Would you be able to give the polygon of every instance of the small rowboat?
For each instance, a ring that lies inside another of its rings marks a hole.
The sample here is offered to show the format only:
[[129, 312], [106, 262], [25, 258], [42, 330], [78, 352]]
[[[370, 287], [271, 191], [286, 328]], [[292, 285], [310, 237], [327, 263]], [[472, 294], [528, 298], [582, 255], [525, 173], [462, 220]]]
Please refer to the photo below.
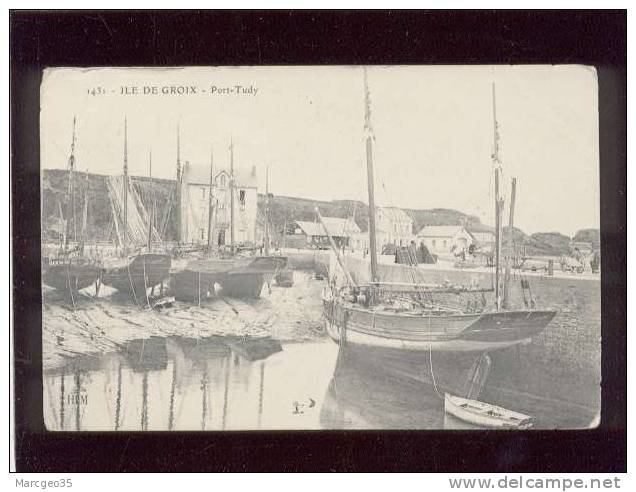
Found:
[[527, 429], [533, 426], [534, 421], [533, 417], [506, 409], [501, 407], [469, 399], [463, 398], [446, 393], [445, 396], [445, 411], [457, 418], [475, 425], [492, 428], [509, 429]]

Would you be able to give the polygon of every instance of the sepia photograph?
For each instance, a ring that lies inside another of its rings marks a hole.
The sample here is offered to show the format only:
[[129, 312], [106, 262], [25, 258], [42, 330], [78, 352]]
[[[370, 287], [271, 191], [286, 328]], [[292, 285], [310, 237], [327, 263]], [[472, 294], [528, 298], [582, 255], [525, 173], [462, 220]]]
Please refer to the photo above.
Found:
[[599, 110], [597, 70], [589, 65], [345, 65], [136, 68], [47, 68], [40, 87], [40, 159], [42, 318], [42, 410], [47, 431], [246, 431], [269, 430], [499, 430], [592, 429], [601, 423], [601, 271], [599, 171]]

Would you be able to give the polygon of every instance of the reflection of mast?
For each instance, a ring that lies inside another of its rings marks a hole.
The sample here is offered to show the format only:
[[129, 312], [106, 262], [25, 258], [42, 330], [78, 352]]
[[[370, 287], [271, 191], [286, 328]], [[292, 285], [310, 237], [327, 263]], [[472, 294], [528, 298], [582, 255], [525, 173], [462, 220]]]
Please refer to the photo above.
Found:
[[262, 414], [263, 410], [263, 403], [264, 381], [264, 377], [265, 359], [260, 366], [260, 377], [259, 398], [258, 419], [258, 423], [257, 425], [259, 429], [261, 425]]
[[147, 430], [148, 424], [148, 372], [146, 369], [143, 374], [142, 383], [142, 402], [141, 425], [141, 430]]
[[202, 378], [201, 382], [202, 400], [202, 410], [201, 429], [205, 430], [206, 423], [207, 419], [207, 413], [208, 403], [207, 399], [208, 383], [208, 366], [206, 360], [205, 364]]
[[378, 281], [377, 268], [376, 233], [375, 214], [374, 181], [374, 177], [372, 155], [372, 149], [373, 131], [371, 125], [370, 95], [368, 87], [367, 72], [365, 67], [364, 72], [365, 106], [365, 123], [364, 128], [366, 135], [366, 153], [367, 169], [368, 191], [369, 225], [369, 241], [371, 276], [371, 281], [374, 282]]
[[76, 403], [75, 426], [77, 431], [81, 430], [80, 429], [80, 399], [81, 401], [80, 394], [81, 388], [80, 373], [79, 366], [76, 366], [75, 375], [75, 393]]
[[222, 429], [225, 429], [226, 425], [226, 419], [228, 403], [229, 376], [230, 363], [232, 355], [231, 350], [226, 361], [225, 373], [225, 377], [224, 394], [223, 401], [222, 424]]
[[61, 375], [60, 394], [60, 429], [64, 431], [65, 409], [65, 382], [64, 371]]
[[117, 394], [116, 398], [115, 419], [115, 431], [119, 430], [120, 422], [121, 406], [122, 384], [122, 374], [121, 361], [118, 368]]
[[177, 374], [176, 363], [173, 359], [173, 367], [171, 387], [170, 398], [169, 416], [168, 423], [168, 430], [173, 430], [174, 426], [174, 405], [176, 385], [176, 378]]

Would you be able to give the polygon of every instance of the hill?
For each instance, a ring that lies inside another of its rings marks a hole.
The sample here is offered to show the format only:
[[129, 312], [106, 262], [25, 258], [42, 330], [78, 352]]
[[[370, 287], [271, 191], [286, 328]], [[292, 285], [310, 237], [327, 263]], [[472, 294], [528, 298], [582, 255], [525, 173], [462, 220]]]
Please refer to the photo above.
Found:
[[[316, 219], [315, 208], [324, 216], [345, 218], [353, 216], [362, 231], [368, 231], [368, 210], [365, 203], [352, 200], [325, 201], [284, 196], [273, 196], [270, 200], [270, 219], [274, 230], [282, 231], [285, 221], [301, 220], [312, 221]], [[107, 182], [108, 176], [96, 174], [77, 172], [76, 187], [75, 212], [79, 224], [82, 215], [84, 191], [88, 185], [89, 194], [87, 228], [88, 236], [96, 240], [112, 240], [113, 232], [111, 205], [108, 197]], [[42, 175], [42, 236], [45, 241], [55, 240], [58, 236], [60, 208], [64, 206], [68, 183], [68, 176], [66, 170], [52, 170], [44, 169]], [[428, 225], [465, 225], [470, 231], [492, 231], [492, 227], [481, 223], [478, 217], [452, 209], [435, 208], [431, 209], [404, 209], [414, 220], [414, 233]], [[520, 229], [514, 228], [514, 245], [525, 245], [527, 255], [561, 255], [570, 253], [570, 238], [557, 232], [544, 232], [527, 235]], [[154, 179], [153, 185], [156, 201], [156, 223], [165, 223], [165, 240], [176, 240], [176, 218], [175, 207], [170, 204], [174, 186], [174, 180]], [[149, 180], [145, 177], [130, 177], [144, 204], [150, 202]], [[598, 245], [600, 232], [596, 229], [585, 229], [577, 232], [573, 240], [588, 241]], [[259, 216], [262, 220], [266, 196], [259, 194], [258, 199]], [[505, 227], [502, 242], [505, 246], [508, 236]]]

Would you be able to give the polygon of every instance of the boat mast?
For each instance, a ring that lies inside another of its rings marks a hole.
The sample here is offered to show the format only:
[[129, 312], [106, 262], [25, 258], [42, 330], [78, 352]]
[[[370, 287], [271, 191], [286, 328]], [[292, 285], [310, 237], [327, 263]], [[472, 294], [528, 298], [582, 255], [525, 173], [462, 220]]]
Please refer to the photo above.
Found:
[[123, 174], [123, 204], [124, 216], [123, 225], [124, 223], [123, 232], [123, 248], [124, 254], [126, 254], [128, 239], [128, 160], [127, 137], [127, 120], [125, 116], [124, 141], [124, 151]]
[[89, 179], [88, 175], [88, 171], [86, 171], [85, 180], [84, 200], [82, 221], [81, 240], [79, 252], [82, 257], [84, 253], [86, 234], [87, 225], [88, 203]]
[[149, 184], [151, 199], [152, 200], [149, 214], [148, 227], [148, 243], [147, 247], [149, 252], [151, 251], [152, 237], [153, 218], [154, 210], [154, 196], [152, 174], [152, 151], [150, 148], [149, 153]]
[[[71, 150], [68, 163], [68, 175], [69, 177], [67, 199], [67, 212], [66, 235], [64, 245], [64, 250], [68, 253], [68, 243], [70, 235], [71, 215], [73, 216], [73, 227], [75, 230], [75, 198], [74, 175], [74, 166], [75, 158], [74, 154], [75, 148], [75, 134], [76, 118], [74, 115], [73, 122]], [[74, 238], [76, 241], [76, 233], [74, 233]]]
[[234, 251], [235, 240], [234, 231], [235, 212], [234, 209], [234, 164], [233, 141], [231, 137], [230, 150], [230, 180], [229, 184], [230, 202], [230, 242], [231, 250]]
[[213, 211], [214, 213], [213, 194], [214, 185], [213, 162], [213, 150], [211, 147], [210, 158], [210, 170], [209, 193], [208, 216], [207, 246], [208, 248], [208, 256], [211, 256], [213, 239], [214, 222]]
[[269, 164], [267, 164], [266, 171], [266, 190], [265, 209], [264, 232], [264, 251], [266, 256], [268, 256], [270, 251], [270, 246], [269, 223]]
[[182, 233], [181, 220], [181, 175], [180, 146], [180, 127], [181, 126], [177, 125], [177, 148], [176, 171], [176, 191], [175, 193], [176, 199], [177, 233], [177, 243], [181, 242]]
[[500, 264], [501, 242], [501, 212], [504, 199], [499, 196], [499, 183], [501, 172], [501, 163], [499, 153], [499, 139], [498, 126], [496, 112], [496, 97], [495, 84], [493, 81], [492, 86], [493, 120], [493, 151], [492, 158], [495, 175], [495, 298], [496, 308], [500, 309], [501, 305], [500, 286]]
[[369, 240], [371, 276], [371, 282], [378, 282], [377, 267], [376, 234], [375, 213], [374, 180], [372, 154], [372, 146], [373, 132], [371, 124], [370, 94], [368, 88], [367, 71], [365, 67], [364, 72], [365, 106], [365, 120], [364, 129], [366, 136], [366, 153], [367, 169], [368, 191], [369, 223]]
[[513, 256], [513, 240], [514, 218], [514, 212], [516, 193], [516, 178], [512, 178], [511, 185], [511, 193], [509, 209], [508, 238], [508, 246], [506, 262], [506, 266], [504, 284], [503, 300], [502, 305], [506, 310], [509, 306], [509, 290], [511, 271]]

